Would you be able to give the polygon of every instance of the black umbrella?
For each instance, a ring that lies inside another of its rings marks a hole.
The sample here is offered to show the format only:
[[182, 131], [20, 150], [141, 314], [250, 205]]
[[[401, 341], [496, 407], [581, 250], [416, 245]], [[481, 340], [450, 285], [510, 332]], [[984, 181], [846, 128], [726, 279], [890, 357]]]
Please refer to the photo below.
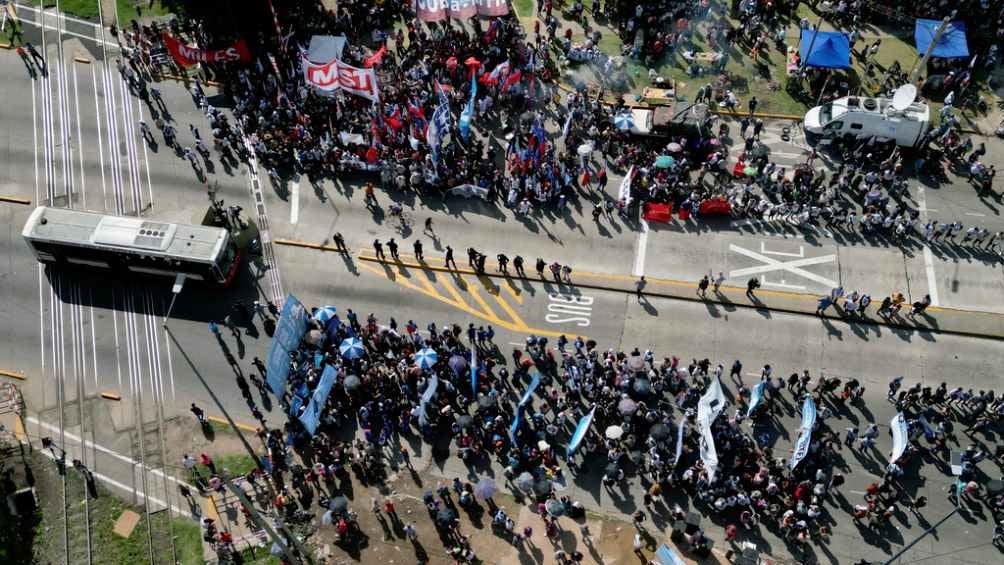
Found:
[[437, 521], [441, 524], [445, 525], [451, 523], [456, 519], [457, 515], [453, 508], [445, 507], [440, 509], [437, 515]]
[[653, 426], [650, 430], [650, 436], [659, 441], [663, 440], [669, 437], [671, 432], [670, 428], [664, 424], [658, 423]]
[[328, 507], [331, 511], [338, 513], [345, 512], [348, 506], [349, 500], [344, 496], [338, 496], [329, 500]]

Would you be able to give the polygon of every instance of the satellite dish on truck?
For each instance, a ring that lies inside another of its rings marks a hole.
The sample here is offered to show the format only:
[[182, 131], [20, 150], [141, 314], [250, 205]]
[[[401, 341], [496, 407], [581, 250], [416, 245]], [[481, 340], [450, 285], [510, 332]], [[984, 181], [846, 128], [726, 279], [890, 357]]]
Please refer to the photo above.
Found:
[[915, 101], [917, 94], [917, 87], [912, 84], [904, 84], [897, 89], [893, 96], [891, 105], [896, 110], [901, 112], [905, 110]]

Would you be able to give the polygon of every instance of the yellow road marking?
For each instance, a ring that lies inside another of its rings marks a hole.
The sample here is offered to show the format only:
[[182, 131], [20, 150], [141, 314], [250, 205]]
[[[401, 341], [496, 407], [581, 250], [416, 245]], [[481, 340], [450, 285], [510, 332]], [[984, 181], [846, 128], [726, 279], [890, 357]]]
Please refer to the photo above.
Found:
[[17, 371], [12, 371], [0, 369], [0, 376], [4, 376], [14, 378], [20, 380], [26, 380], [26, 377], [24, 373]]
[[513, 321], [517, 326], [526, 328], [527, 325], [524, 321], [506, 301], [500, 294], [493, 295], [493, 296], [499, 305]]
[[461, 277], [467, 285], [467, 292], [478, 304], [489, 318], [498, 319], [498, 317], [486, 301], [480, 296], [480, 289], [476, 285], [481, 283], [478, 280], [473, 286], [465, 277]]
[[[449, 280], [443, 280], [441, 284], [445, 287], [448, 292], [458, 304], [462, 304], [466, 307], [468, 307], [466, 302], [457, 290]], [[461, 280], [465, 280], [462, 277]], [[466, 285], [466, 279], [465, 282]]]
[[15, 438], [19, 441], [24, 441], [27, 437], [21, 417], [17, 417], [15, 420], [15, 425], [14, 432]]
[[[229, 423], [226, 419], [214, 416], [207, 416], [207, 419], [212, 422], [225, 426], [229, 427]], [[239, 429], [250, 432], [255, 432], [258, 430], [253, 426], [239, 422], [234, 422]]]
[[7, 196], [0, 196], [0, 202], [13, 203], [13, 204], [30, 205], [32, 200], [17, 197]]
[[518, 304], [522, 305], [524, 300], [521, 292], [515, 289], [510, 285], [508, 279], [504, 287], [507, 292]]

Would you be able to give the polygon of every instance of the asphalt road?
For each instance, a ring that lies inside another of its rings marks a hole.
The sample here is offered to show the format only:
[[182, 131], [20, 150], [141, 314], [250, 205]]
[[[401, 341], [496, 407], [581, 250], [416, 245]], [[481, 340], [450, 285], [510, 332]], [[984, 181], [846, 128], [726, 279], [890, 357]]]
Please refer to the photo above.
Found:
[[[767, 362], [784, 374], [805, 368], [867, 382], [869, 411], [842, 415], [849, 423], [889, 422], [893, 409], [881, 399], [890, 376], [982, 388], [994, 387], [1004, 353], [998, 342], [819, 320], [815, 318], [660, 299], [639, 303], [632, 294], [573, 289], [556, 283], [492, 280], [377, 264], [359, 259], [376, 238], [398, 237], [405, 252], [419, 236], [431, 261], [452, 244], [462, 265], [469, 245], [493, 257], [498, 252], [571, 264], [575, 271], [695, 280], [708, 270], [724, 272], [738, 285], [755, 270], [769, 286], [800, 292], [826, 292], [833, 282], [879, 296], [897, 289], [913, 298], [936, 292], [941, 305], [1004, 312], [1000, 262], [947, 247], [898, 249], [837, 232], [801, 233], [782, 226], [731, 222], [641, 227], [604, 216], [597, 225], [589, 216], [591, 193], [567, 211], [525, 218], [476, 200], [433, 200], [380, 192], [376, 211], [364, 207], [358, 177], [313, 185], [306, 177], [277, 191], [266, 183], [264, 195], [273, 237], [320, 243], [341, 231], [355, 253], [349, 257], [282, 245], [276, 247], [277, 277], [260, 281], [269, 294], [277, 280], [309, 306], [330, 304], [399, 321], [493, 324], [504, 352], [528, 335], [584, 335], [606, 347], [651, 349], [659, 355], [705, 358], [727, 365], [738, 356], [752, 373]], [[23, 371], [29, 404], [38, 413], [57, 406], [59, 381], [72, 399], [78, 383], [87, 395], [109, 390], [124, 397], [111, 411], [115, 426], [127, 425], [159, 403], [183, 413], [189, 402], [209, 403], [182, 350], [238, 419], [251, 421], [206, 322], [223, 317], [235, 297], [253, 298], [257, 292], [248, 272], [237, 287], [222, 292], [190, 287], [181, 293], [170, 323], [181, 349], [170, 340], [160, 324], [170, 297], [170, 282], [136, 283], [41, 271], [19, 237], [30, 207], [1, 204], [0, 246], [5, 262], [0, 287], [0, 368]], [[61, 66], [49, 31], [50, 78], [31, 82], [13, 51], [0, 57], [0, 99], [4, 100], [0, 148], [0, 194], [34, 201], [187, 222], [200, 221], [207, 205], [206, 191], [184, 159], [141, 141], [136, 123], [151, 110], [127, 93], [112, 64], [106, 68], [94, 43], [75, 36], [65, 44]], [[910, 560], [977, 562], [999, 559], [999, 553], [988, 545], [991, 527], [974, 512], [950, 521], [909, 553]], [[961, 214], [997, 230], [1003, 226], [994, 201], [981, 201], [964, 182], [913, 188], [911, 194], [932, 218], [954, 220]], [[915, 517], [901, 514], [885, 548], [864, 544], [846, 515], [838, 511], [836, 535], [828, 550], [841, 559], [885, 556], [920, 531]], [[187, 124], [209, 130], [181, 84], [160, 85], [183, 144], [193, 144]], [[628, 499], [610, 497], [591, 475], [575, 493], [603, 510], [630, 513], [641, 494], [638, 484], [630, 486]], [[246, 167], [228, 173], [216, 162], [221, 198], [253, 210]], [[947, 477], [926, 465], [922, 490], [932, 502], [923, 515], [932, 523], [950, 508], [942, 493]], [[876, 465], [848, 454], [844, 458], [853, 471], [843, 492], [854, 503]], [[779, 140], [767, 139], [780, 163], [791, 166], [802, 160], [800, 147]], [[401, 227], [385, 217], [391, 198], [404, 203], [411, 226]], [[245, 362], [266, 349], [264, 338], [244, 337]], [[99, 455], [93, 463], [98, 472], [121, 473], [122, 462]], [[85, 433], [97, 441], [114, 441], [114, 429], [92, 428]], [[789, 415], [778, 426], [782, 447], [796, 423]], [[448, 478], [462, 471], [452, 459], [438, 473]], [[771, 552], [784, 554], [783, 544], [767, 536]], [[883, 434], [875, 458], [889, 450], [889, 439]], [[606, 191], [612, 198], [620, 181], [612, 176]], [[426, 217], [433, 217], [433, 232], [421, 234]], [[995, 140], [990, 142], [991, 156], [1004, 154]], [[76, 52], [89, 56], [91, 64], [73, 61]], [[237, 354], [237, 342], [225, 335], [227, 346]], [[136, 484], [129, 471], [123, 483]], [[781, 126], [770, 124], [768, 138]], [[129, 403], [141, 397], [138, 411]]]

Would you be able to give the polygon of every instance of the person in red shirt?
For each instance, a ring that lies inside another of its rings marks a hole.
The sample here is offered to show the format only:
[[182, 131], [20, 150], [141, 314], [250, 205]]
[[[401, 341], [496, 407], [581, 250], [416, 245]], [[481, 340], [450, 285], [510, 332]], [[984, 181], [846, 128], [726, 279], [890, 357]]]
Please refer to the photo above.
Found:
[[384, 510], [388, 515], [393, 516], [395, 515], [395, 506], [391, 499], [386, 499], [384, 505]]

